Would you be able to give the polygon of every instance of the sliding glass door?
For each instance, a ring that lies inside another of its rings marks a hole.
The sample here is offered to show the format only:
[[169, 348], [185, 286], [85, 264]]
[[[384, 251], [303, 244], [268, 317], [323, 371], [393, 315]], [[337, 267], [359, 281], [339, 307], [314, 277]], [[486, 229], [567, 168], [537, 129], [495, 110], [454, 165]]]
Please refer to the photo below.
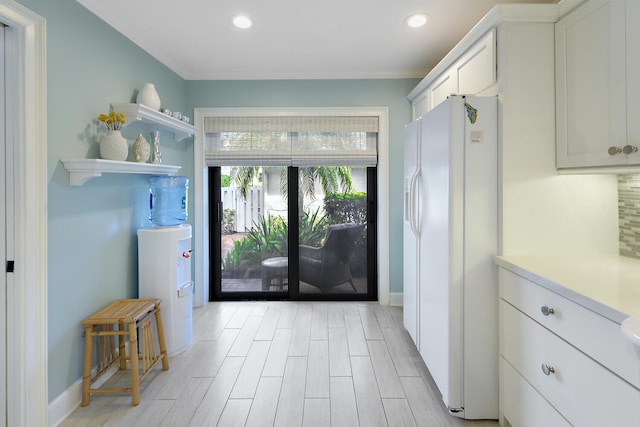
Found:
[[211, 294], [216, 300], [233, 299], [303, 299], [368, 300], [375, 299], [376, 293], [375, 201], [375, 168], [349, 167], [222, 166], [209, 168], [211, 249]]

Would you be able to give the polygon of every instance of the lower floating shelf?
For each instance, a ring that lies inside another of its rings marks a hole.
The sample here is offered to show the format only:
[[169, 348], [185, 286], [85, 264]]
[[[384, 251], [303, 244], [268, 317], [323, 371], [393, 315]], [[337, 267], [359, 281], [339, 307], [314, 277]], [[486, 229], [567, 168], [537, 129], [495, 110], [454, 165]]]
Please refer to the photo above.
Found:
[[91, 178], [102, 176], [103, 173], [149, 174], [162, 175], [172, 175], [178, 172], [181, 166], [177, 166], [123, 161], [116, 161], [100, 159], [63, 159], [62, 162], [65, 168], [69, 173], [69, 184], [72, 186], [78, 186], [82, 185]]

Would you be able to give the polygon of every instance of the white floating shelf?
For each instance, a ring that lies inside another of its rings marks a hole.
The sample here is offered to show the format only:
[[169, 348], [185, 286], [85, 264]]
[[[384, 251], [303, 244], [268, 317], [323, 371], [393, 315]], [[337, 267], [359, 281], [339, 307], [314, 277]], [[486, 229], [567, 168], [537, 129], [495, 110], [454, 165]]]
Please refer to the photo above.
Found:
[[90, 179], [96, 177], [100, 177], [104, 173], [148, 174], [163, 175], [172, 175], [178, 172], [181, 166], [177, 166], [123, 161], [116, 161], [100, 159], [63, 159], [62, 162], [65, 168], [69, 173], [69, 184], [72, 186], [80, 186]]
[[128, 124], [137, 121], [154, 125], [159, 131], [168, 131], [174, 133], [174, 140], [179, 141], [185, 138], [192, 136], [197, 132], [197, 128], [189, 124], [161, 112], [152, 109], [143, 105], [132, 103], [112, 103], [111, 106], [116, 112], [124, 114]]

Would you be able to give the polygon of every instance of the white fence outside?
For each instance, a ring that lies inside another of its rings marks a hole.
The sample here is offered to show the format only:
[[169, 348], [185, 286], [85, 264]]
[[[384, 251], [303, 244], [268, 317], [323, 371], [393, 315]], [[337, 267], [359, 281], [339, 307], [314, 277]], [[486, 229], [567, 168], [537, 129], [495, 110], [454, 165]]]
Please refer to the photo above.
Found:
[[223, 209], [233, 209], [235, 212], [235, 220], [233, 226], [234, 231], [241, 232], [249, 232], [254, 222], [257, 223], [260, 217], [264, 212], [264, 194], [261, 187], [250, 187], [247, 192], [247, 200], [243, 199], [239, 189], [235, 187], [223, 187], [221, 196], [222, 196]]

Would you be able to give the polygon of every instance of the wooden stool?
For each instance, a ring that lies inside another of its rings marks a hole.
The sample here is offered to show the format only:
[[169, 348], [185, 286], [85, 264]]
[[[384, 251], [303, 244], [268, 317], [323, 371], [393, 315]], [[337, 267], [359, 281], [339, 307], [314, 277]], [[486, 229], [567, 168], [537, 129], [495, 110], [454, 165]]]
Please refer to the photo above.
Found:
[[[115, 301], [81, 322], [85, 327], [85, 350], [82, 393], [82, 406], [87, 406], [90, 402], [90, 393], [132, 393], [132, 406], [139, 405], [139, 384], [145, 377], [158, 363], [162, 362], [162, 368], [166, 371], [169, 367], [160, 308], [161, 299], [124, 299]], [[91, 385], [114, 364], [119, 362], [120, 370], [126, 370], [128, 359], [130, 363], [131, 375], [131, 388], [104, 388], [92, 389]], [[98, 362], [95, 377], [91, 377], [93, 342], [93, 337], [99, 337], [98, 348]], [[158, 343], [161, 354], [157, 353], [153, 330], [151, 315], [155, 315]], [[129, 357], [125, 349], [125, 339], [129, 336]], [[118, 335], [118, 350], [116, 350], [114, 339]], [[138, 328], [140, 332], [140, 342], [138, 348]]]

